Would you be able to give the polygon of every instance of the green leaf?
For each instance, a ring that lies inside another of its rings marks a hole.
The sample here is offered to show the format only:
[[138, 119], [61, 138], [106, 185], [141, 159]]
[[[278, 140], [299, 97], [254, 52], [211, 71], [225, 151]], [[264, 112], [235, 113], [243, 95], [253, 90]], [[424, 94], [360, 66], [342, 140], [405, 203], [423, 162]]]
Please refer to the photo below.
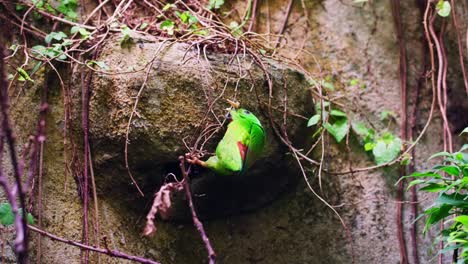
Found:
[[452, 206], [450, 205], [443, 205], [439, 207], [433, 207], [425, 211], [424, 213], [429, 215], [424, 228], [423, 233], [427, 233], [426, 232], [430, 226], [435, 224], [441, 220], [442, 219], [450, 215], [449, 211], [451, 210]]
[[120, 40], [120, 46], [123, 48], [129, 48], [133, 44], [133, 40], [131, 36], [132, 30], [127, 26], [123, 26], [121, 30], [122, 36]]
[[[320, 101], [315, 104], [315, 109], [317, 113], [320, 113], [322, 111], [322, 104]], [[330, 106], [330, 102], [326, 101], [323, 101], [323, 108], [324, 108], [323, 110], [326, 110], [327, 107]]]
[[468, 227], [468, 215], [461, 215], [454, 218], [455, 223], [456, 222], [462, 223], [464, 226]]
[[16, 3], [15, 10], [18, 11], [22, 11], [26, 9], [26, 6], [25, 5], [17, 4]]
[[433, 172], [415, 172], [408, 176], [411, 177], [433, 177], [437, 179], [443, 178], [438, 174]]
[[180, 19], [183, 23], [188, 24], [193, 24], [198, 22], [198, 19], [192, 14], [188, 11], [184, 11], [183, 13], [178, 12], [180, 11], [175, 11], [176, 14]]
[[412, 159], [411, 155], [409, 153], [405, 153], [402, 157], [401, 162], [400, 160], [400, 165], [405, 166], [410, 164]]
[[464, 144], [459, 151], [460, 152], [462, 152], [466, 150], [467, 148], [468, 150], [468, 144]]
[[162, 10], [165, 11], [170, 10], [168, 9], [174, 8], [177, 6], [173, 4], [166, 4], [163, 8]]
[[107, 71], [108, 69], [109, 71], [109, 68], [105, 62], [101, 61], [97, 61], [91, 60], [90, 62], [89, 60], [87, 64], [91, 66], [92, 65], [96, 65], [102, 69]]
[[28, 223], [28, 224], [33, 225], [35, 224], [35, 221], [33, 215], [31, 213], [27, 213], [26, 220]]
[[76, 20], [77, 16], [76, 10], [78, 6], [77, 0], [61, 0], [59, 5], [58, 5], [56, 9], [61, 13], [66, 16], [67, 19], [72, 20]]
[[326, 122], [323, 126], [336, 140], [339, 143], [345, 137], [348, 132], [349, 128], [348, 119], [346, 118], [340, 118], [332, 124]]
[[373, 150], [376, 145], [374, 142], [367, 142], [369, 143], [365, 143], [364, 147], [365, 151], [368, 151]]
[[419, 180], [414, 180], [409, 183], [407, 189], [408, 189], [413, 186], [419, 184], [427, 182], [424, 180], [417, 179]]
[[458, 135], [461, 135], [465, 133], [468, 133], [468, 127], [464, 128], [464, 130]]
[[384, 121], [385, 120], [392, 118], [395, 118], [396, 116], [396, 114], [392, 111], [385, 110], [381, 112], [380, 116], [380, 120]]
[[401, 139], [397, 137], [393, 137], [391, 140], [389, 137], [382, 137], [375, 142], [375, 145], [373, 149], [372, 149], [375, 160], [378, 165], [393, 161], [396, 157], [397, 158], [401, 150], [402, 144]]
[[241, 27], [236, 21], [232, 21], [229, 25], [230, 30], [231, 28], [231, 33], [236, 37], [237, 37], [241, 36], [243, 32], [242, 31]]
[[427, 160], [430, 160], [434, 158], [444, 156], [444, 157], [451, 156], [452, 156], [452, 154], [448, 152], [439, 152], [434, 154]]
[[330, 115], [340, 117], [345, 117], [347, 116], [346, 113], [343, 112], [335, 109], [332, 109], [330, 113]]
[[197, 30], [192, 33], [198, 35], [203, 36], [208, 36], [209, 34], [209, 30], [207, 29], [199, 29], [201, 30]]
[[224, 0], [209, 0], [209, 3], [207, 8], [211, 10], [213, 9], [217, 9], [222, 8], [220, 7], [224, 4]]
[[350, 79], [349, 85], [351, 86], [355, 86], [359, 84], [359, 79], [352, 79], [351, 81]]
[[[375, 132], [374, 130], [367, 127], [364, 123], [360, 122], [352, 122], [352, 128], [355, 133], [361, 137], [362, 137], [365, 143], [370, 143], [368, 142], [373, 141], [373, 138], [375, 134]], [[371, 150], [373, 148], [372, 146]]]
[[365, 125], [364, 123], [360, 122], [352, 122], [352, 128], [355, 133], [360, 136], [365, 137], [368, 135], [369, 131], [369, 130]]
[[8, 203], [1, 203], [0, 206], [0, 224], [7, 226], [12, 225], [14, 222], [15, 217], [14, 216], [11, 205]]
[[321, 116], [318, 114], [317, 114], [313, 116], [308, 120], [307, 127], [310, 127], [316, 125], [319, 121]]
[[148, 25], [148, 23], [144, 22], [139, 26], [140, 31], [141, 30], [144, 30]]
[[455, 194], [446, 194], [442, 193], [436, 200], [436, 204], [440, 204], [438, 205], [445, 204], [460, 207], [460, 206], [464, 207], [468, 206], [468, 201], [464, 200], [466, 199], [466, 196], [461, 194], [453, 193]]
[[425, 186], [419, 189], [419, 191], [433, 192], [437, 192], [443, 190], [444, 190], [448, 187], [445, 185], [434, 183], [430, 183]]
[[437, 13], [442, 17], [446, 17], [450, 15], [451, 10], [451, 6], [449, 2], [450, 1], [446, 1], [440, 0], [439, 1], [436, 6]]
[[59, 41], [66, 38], [67, 36], [64, 32], [60, 31], [58, 32], [52, 32], [48, 34], [45, 38], [45, 42], [48, 44], [52, 42], [52, 40], [56, 40]]
[[332, 82], [323, 81], [322, 84], [322, 86], [326, 89], [330, 91], [335, 91], [335, 88]]
[[456, 166], [451, 165], [447, 166], [444, 166], [439, 169], [445, 172], [450, 175], [454, 176], [458, 176], [460, 173], [460, 169]]
[[170, 35], [172, 35], [174, 34], [174, 30], [175, 24], [173, 21], [169, 20], [165, 20], [160, 24], [160, 28], [165, 31]]
[[25, 80], [29, 81], [33, 83], [34, 83], [34, 80], [30, 78], [29, 74], [23, 69], [21, 68], [17, 68], [17, 71], [24, 81]]

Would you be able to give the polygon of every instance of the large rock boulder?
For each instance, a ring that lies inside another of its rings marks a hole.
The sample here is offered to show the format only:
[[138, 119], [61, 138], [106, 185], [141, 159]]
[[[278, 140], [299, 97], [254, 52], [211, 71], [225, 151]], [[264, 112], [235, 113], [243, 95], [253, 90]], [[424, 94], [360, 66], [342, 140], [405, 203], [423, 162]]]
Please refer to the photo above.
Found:
[[[301, 73], [288, 67], [272, 61], [262, 70], [250, 56], [222, 54], [205, 52], [203, 48], [180, 43], [159, 42], [134, 36], [135, 45], [130, 48], [122, 48], [118, 40], [109, 41], [99, 56], [112, 70], [112, 74], [96, 74], [93, 78], [90, 106], [90, 130], [96, 167], [101, 177], [97, 185], [104, 193], [121, 192], [131, 184], [131, 180], [125, 169], [125, 142], [128, 129], [128, 158], [131, 171], [140, 187], [148, 194], [153, 193], [167, 179], [166, 174], [171, 173], [178, 175], [178, 157], [189, 151], [195, 145], [212, 154], [227, 125], [224, 121], [228, 105], [225, 99], [238, 99], [243, 107], [255, 113], [260, 119], [268, 134], [266, 148], [262, 157], [244, 177], [221, 177], [202, 169], [194, 168], [192, 186], [196, 201], [202, 216], [230, 214], [255, 208], [270, 201], [296, 178], [289, 168], [286, 156], [286, 149], [273, 132], [270, 123], [268, 112], [269, 87], [265, 77], [266, 70], [273, 81], [272, 98], [272, 116], [274, 123], [283, 124], [283, 110], [286, 102], [288, 111], [286, 127], [293, 141], [300, 141], [306, 131], [306, 120], [296, 116], [310, 116], [311, 110], [309, 84]], [[137, 99], [137, 104], [129, 127], [127, 126]], [[128, 197], [136, 197], [136, 189], [132, 188], [135, 194]]]

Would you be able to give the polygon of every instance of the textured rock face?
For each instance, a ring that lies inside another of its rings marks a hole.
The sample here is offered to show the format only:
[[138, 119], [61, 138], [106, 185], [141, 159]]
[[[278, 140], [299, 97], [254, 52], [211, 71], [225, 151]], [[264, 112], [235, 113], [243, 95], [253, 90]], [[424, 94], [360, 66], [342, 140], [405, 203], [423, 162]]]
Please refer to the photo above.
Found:
[[[135, 103], [135, 97], [139, 99], [130, 127], [128, 156], [131, 169], [140, 185], [151, 194], [164, 179], [164, 173], [177, 173], [178, 156], [185, 154], [197, 139], [204, 140], [205, 128], [209, 126], [218, 126], [218, 132], [206, 144], [204, 150], [213, 152], [225, 129], [220, 123], [224, 121], [228, 105], [225, 99], [238, 99], [242, 106], [259, 116], [267, 132], [267, 146], [260, 161], [243, 177], [218, 177], [203, 169], [193, 181], [193, 189], [202, 215], [215, 214], [228, 214], [254, 208], [270, 201], [296, 178], [286, 162], [285, 149], [274, 135], [267, 117], [267, 107], [269, 90], [262, 70], [248, 57], [208, 53], [206, 57], [195, 47], [178, 43], [173, 44], [150, 42], [142, 42], [129, 49], [122, 49], [117, 41], [110, 41], [103, 50], [100, 58], [114, 71], [127, 71], [131, 69], [146, 69], [135, 73], [110, 75], [100, 74], [93, 77], [93, 91], [90, 103], [90, 128], [97, 171], [102, 175], [112, 175], [112, 181], [105, 180], [106, 193], [120, 190], [119, 183], [128, 184], [130, 180], [124, 167], [124, 146], [129, 118]], [[286, 99], [289, 111], [302, 116], [310, 116], [309, 85], [301, 73], [273, 62], [268, 67], [273, 83], [272, 104], [275, 109], [282, 109]], [[288, 116], [287, 127], [292, 140], [302, 138], [306, 128], [304, 119]], [[283, 116], [281, 111], [274, 110], [274, 122], [282, 122]]]

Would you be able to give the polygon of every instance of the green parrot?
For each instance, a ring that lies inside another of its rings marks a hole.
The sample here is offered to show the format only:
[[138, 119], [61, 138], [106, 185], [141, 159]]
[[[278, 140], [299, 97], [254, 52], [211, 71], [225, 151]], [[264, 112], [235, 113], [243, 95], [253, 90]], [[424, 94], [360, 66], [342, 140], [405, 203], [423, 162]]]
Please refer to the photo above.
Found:
[[235, 109], [239, 107], [239, 104], [229, 100], [227, 101], [234, 107], [228, 112], [232, 120], [229, 124], [226, 132], [224, 136], [217, 146], [216, 151], [216, 155], [211, 157], [206, 161], [202, 161], [196, 158], [187, 158], [187, 162], [209, 168], [219, 175], [224, 175], [243, 174], [258, 158], [261, 154], [263, 150], [265, 142], [265, 132], [259, 120], [254, 114], [243, 108]]

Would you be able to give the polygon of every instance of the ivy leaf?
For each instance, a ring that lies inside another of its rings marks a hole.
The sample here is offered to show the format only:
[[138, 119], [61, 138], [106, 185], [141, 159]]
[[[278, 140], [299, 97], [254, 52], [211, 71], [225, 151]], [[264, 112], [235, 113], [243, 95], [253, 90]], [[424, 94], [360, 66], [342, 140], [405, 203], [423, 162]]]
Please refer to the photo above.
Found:
[[387, 120], [391, 118], [396, 118], [396, 114], [393, 111], [385, 110], [381, 112], [380, 116], [380, 120], [385, 121], [383, 120]]
[[102, 69], [103, 70], [107, 70], [105, 71], [109, 70], [109, 68], [105, 62], [103, 61], [97, 61], [91, 60], [86, 63], [91, 66], [94, 65], [96, 65]]
[[174, 34], [174, 30], [175, 24], [173, 21], [169, 20], [165, 20], [160, 24], [160, 28], [165, 31], [170, 35], [172, 35]]
[[78, 32], [83, 38], [89, 37], [88, 36], [92, 33], [90, 32], [84, 28], [77, 26], [73, 26], [70, 31], [71, 34], [74, 34]]
[[439, 1], [436, 6], [437, 13], [442, 17], [446, 17], [450, 15], [451, 10], [451, 6], [449, 2], [447, 1], [439, 0]]
[[183, 23], [188, 24], [193, 24], [198, 22], [198, 19], [188, 11], [183, 11], [185, 12], [181, 13], [179, 11], [175, 11], [176, 14], [180, 19]]
[[162, 10], [165, 11], [170, 10], [168, 9], [174, 8], [177, 6], [173, 4], [166, 4], [163, 8]]
[[374, 142], [367, 142], [369, 143], [365, 143], [364, 147], [365, 151], [369, 151], [373, 150], [376, 145]]
[[401, 139], [392, 135], [393, 136], [386, 135], [377, 140], [373, 149], [372, 149], [375, 160], [378, 165], [390, 162], [396, 158], [397, 158], [401, 150], [402, 144]]
[[56, 40], [59, 41], [66, 38], [67, 36], [64, 32], [60, 31], [58, 32], [52, 32], [48, 34], [45, 38], [45, 42], [48, 44], [52, 42], [52, 40]]
[[315, 125], [319, 122], [320, 118], [320, 116], [321, 115], [317, 114], [313, 116], [308, 120], [307, 127], [310, 127]]
[[224, 0], [209, 0], [209, 3], [207, 8], [210, 10], [215, 9], [219, 9], [224, 4]]
[[121, 31], [122, 35], [121, 39], [120, 40], [120, 46], [123, 48], [129, 48], [131, 47], [133, 43], [133, 39], [131, 36], [132, 31], [128, 26], [124, 26]]
[[139, 27], [140, 30], [144, 30], [149, 24], [145, 22], [143, 22]]
[[8, 203], [1, 203], [0, 206], [0, 224], [7, 226], [12, 225], [14, 222], [15, 217], [14, 216], [11, 205]]
[[332, 124], [328, 123], [328, 122], [323, 125], [324, 128], [335, 138], [338, 143], [341, 142], [348, 132], [349, 128], [348, 119], [346, 118], [340, 118]]
[[59, 5], [57, 6], [57, 10], [63, 14], [70, 20], [76, 20], [78, 16], [77, 15], [76, 11], [78, 6], [77, 0], [61, 0]]

